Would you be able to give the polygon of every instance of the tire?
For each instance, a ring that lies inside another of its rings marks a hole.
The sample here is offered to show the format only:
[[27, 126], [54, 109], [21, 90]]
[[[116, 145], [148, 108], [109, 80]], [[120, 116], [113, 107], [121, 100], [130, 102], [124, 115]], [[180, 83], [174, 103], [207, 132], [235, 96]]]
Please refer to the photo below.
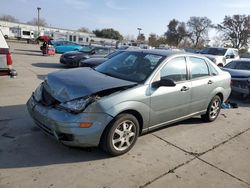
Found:
[[202, 115], [201, 116], [203, 121], [208, 122], [212, 122], [216, 119], [217, 119], [218, 116], [220, 112], [221, 108], [221, 99], [217, 94], [211, 101], [208, 106], [206, 114]]
[[108, 126], [105, 130], [103, 136], [102, 135], [101, 145], [102, 149], [112, 156], [116, 156], [121, 155], [129, 151], [134, 145], [135, 144], [139, 134], [139, 123], [135, 116], [134, 116], [130, 114], [125, 114], [125, 113], [117, 116]]

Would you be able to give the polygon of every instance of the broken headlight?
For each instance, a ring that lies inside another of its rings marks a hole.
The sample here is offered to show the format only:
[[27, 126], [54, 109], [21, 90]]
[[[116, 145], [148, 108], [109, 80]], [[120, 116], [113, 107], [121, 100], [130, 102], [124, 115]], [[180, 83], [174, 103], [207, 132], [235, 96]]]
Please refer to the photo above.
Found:
[[83, 99], [83, 98], [70, 101], [66, 102], [60, 104], [59, 107], [72, 112], [77, 113], [81, 112], [82, 111], [90, 104], [95, 100], [91, 97], [90, 97], [86, 99]]

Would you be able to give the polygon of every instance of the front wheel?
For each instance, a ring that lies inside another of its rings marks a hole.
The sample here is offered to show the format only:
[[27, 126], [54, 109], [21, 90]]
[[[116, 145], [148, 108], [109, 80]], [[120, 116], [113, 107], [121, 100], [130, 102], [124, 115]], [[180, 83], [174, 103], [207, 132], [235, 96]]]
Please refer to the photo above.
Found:
[[129, 151], [134, 145], [136, 141], [139, 134], [139, 124], [137, 118], [130, 114], [119, 114], [111, 123], [106, 129], [102, 138], [102, 148], [108, 153], [113, 156], [116, 156], [121, 155]]
[[203, 120], [207, 122], [211, 122], [215, 120], [218, 116], [221, 108], [221, 99], [220, 97], [216, 95], [211, 101], [209, 104], [209, 106], [208, 106], [206, 114], [202, 115], [201, 116]]

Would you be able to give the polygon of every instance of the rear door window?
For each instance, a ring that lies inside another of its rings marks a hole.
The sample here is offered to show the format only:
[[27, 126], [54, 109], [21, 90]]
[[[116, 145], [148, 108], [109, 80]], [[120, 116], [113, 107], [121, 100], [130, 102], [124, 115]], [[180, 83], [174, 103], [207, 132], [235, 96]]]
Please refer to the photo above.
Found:
[[205, 77], [209, 76], [210, 75], [209, 73], [209, 69], [207, 64], [205, 60], [201, 58], [191, 57], [189, 57], [190, 61], [191, 74], [191, 78], [194, 79]]

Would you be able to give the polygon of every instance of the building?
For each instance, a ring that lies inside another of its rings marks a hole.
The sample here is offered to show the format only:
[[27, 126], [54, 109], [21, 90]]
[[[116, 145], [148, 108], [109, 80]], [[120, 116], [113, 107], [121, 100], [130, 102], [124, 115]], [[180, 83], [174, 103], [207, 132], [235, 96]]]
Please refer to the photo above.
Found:
[[20, 38], [20, 36], [18, 36], [18, 31], [22, 30], [29, 31], [34, 33], [35, 38], [39, 36], [46, 35], [51, 36], [53, 39], [58, 40], [66, 40], [82, 44], [99, 43], [99, 44], [114, 45], [116, 44], [117, 40], [96, 37], [95, 34], [76, 31], [74, 30], [66, 29], [51, 27], [47, 27], [40, 26], [40, 32], [38, 32], [38, 26], [36, 25], [32, 25], [24, 23], [11, 22], [5, 21], [0, 20], [0, 27], [2, 27], [9, 28], [10, 32], [9, 34], [9, 38]]

